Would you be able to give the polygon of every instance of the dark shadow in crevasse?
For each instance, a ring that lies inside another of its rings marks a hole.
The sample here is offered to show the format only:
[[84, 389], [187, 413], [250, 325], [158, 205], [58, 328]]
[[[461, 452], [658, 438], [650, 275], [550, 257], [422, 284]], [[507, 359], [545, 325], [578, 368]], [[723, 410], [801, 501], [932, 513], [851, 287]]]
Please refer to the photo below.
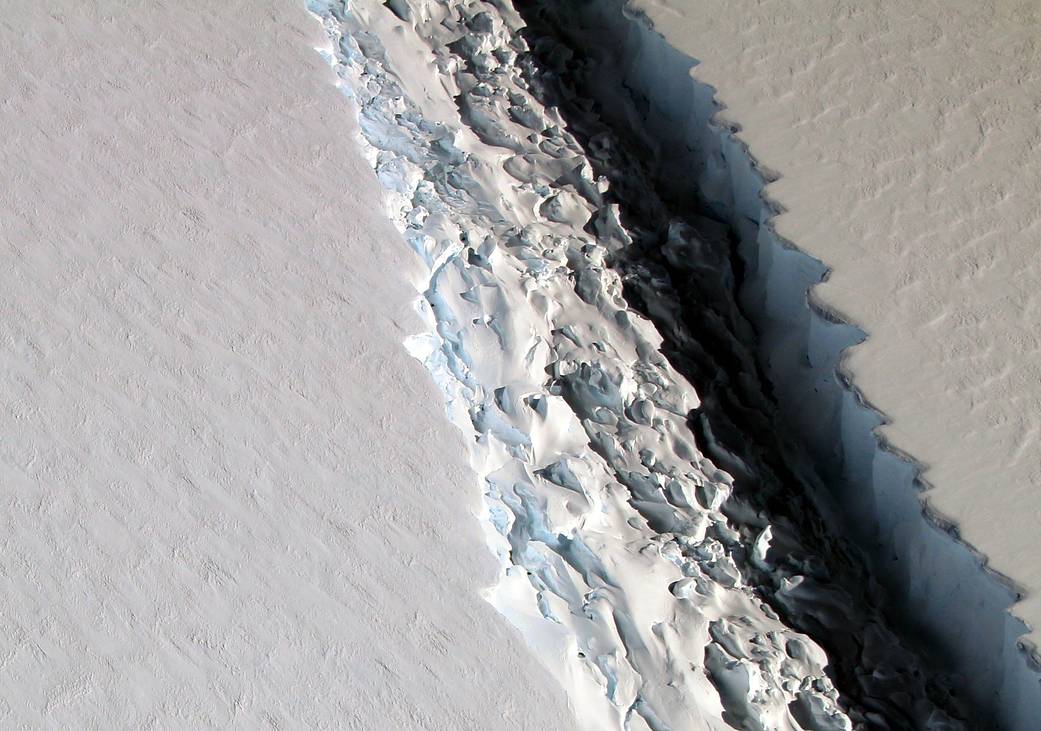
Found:
[[[859, 552], [839, 534], [819, 482], [819, 471], [796, 440], [786, 435], [775, 402], [756, 362], [756, 333], [736, 298], [743, 273], [734, 230], [714, 218], [685, 181], [677, 181], [669, 170], [668, 150], [661, 150], [642, 122], [648, 106], [636, 91], [623, 87], [615, 53], [625, 39], [582, 32], [587, 2], [562, 3], [549, 0], [517, 0], [514, 4], [528, 26], [523, 35], [531, 51], [518, 60], [534, 93], [548, 106], [555, 106], [601, 175], [611, 181], [606, 203], [615, 203], [631, 242], [612, 248], [611, 264], [622, 276], [629, 305], [653, 321], [664, 339], [662, 354], [695, 386], [702, 403], [688, 420], [701, 450], [735, 477], [735, 500], [723, 509], [730, 520], [752, 532], [766, 522], [776, 527], [770, 569], [746, 578], [787, 624], [805, 633], [826, 650], [831, 663], [828, 670], [855, 722], [862, 728], [922, 728], [932, 718], [970, 719], [954, 680], [941, 674], [942, 662], [933, 649], [899, 632], [884, 610], [886, 599]], [[986, 719], [975, 717], [970, 725], [994, 728]], [[793, 576], [803, 577], [794, 591], [784, 578]], [[598, 236], [598, 221], [592, 220], [587, 232]]]

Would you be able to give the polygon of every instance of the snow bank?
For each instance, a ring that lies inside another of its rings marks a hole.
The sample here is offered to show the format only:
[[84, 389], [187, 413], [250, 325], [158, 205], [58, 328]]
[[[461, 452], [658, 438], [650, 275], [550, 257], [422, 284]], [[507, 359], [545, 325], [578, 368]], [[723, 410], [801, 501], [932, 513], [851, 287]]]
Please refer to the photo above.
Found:
[[[976, 704], [992, 710], [1009, 728], [1031, 728], [1041, 713], [1037, 668], [1024, 651], [1025, 625], [1007, 612], [1017, 594], [999, 577], [982, 569], [983, 559], [958, 539], [955, 527], [933, 514], [926, 499], [935, 495], [945, 513], [943, 486], [923, 495], [918, 468], [890, 446], [889, 438], [901, 443], [901, 431], [889, 430], [883, 439], [875, 435], [882, 419], [847, 382], [844, 349], [865, 339], [862, 331], [845, 323], [814, 295], [812, 307], [806, 293], [829, 275], [822, 261], [798, 250], [776, 233], [777, 197], [790, 207], [810, 205], [814, 215], [829, 221], [828, 195], [832, 187], [855, 186], [856, 180], [837, 175], [833, 165], [823, 165], [811, 189], [801, 191], [780, 182], [763, 191], [778, 175], [757, 165], [745, 143], [775, 151], [779, 134], [771, 135], [769, 122], [784, 124], [782, 114], [758, 113], [756, 135], [738, 136], [739, 112], [723, 119], [714, 89], [698, 79], [711, 78], [726, 97], [744, 84], [755, 59], [743, 58], [746, 68], [729, 67], [711, 55], [739, 59], [741, 48], [758, 43], [786, 46], [767, 25], [755, 26], [755, 13], [741, 7], [689, 10], [681, 3], [633, 2], [623, 15], [622, 2], [585, 3], [584, 22], [575, 26], [577, 43], [605, 43], [615, 49], [623, 82], [646, 103], [642, 121], [667, 151], [657, 177], [679, 199], [706, 206], [740, 233], [740, 254], [746, 266], [741, 293], [743, 305], [753, 317], [761, 338], [760, 358], [790, 428], [809, 449], [842, 512], [850, 532], [872, 556], [876, 576], [886, 584], [899, 617], [944, 652]], [[1005, 465], [997, 463], [980, 472], [974, 489], [990, 520], [974, 522], [973, 542], [982, 547], [1008, 545], [994, 516], [1016, 517], [1014, 475], [1002, 476]], [[763, 84], [757, 104], [782, 108], [789, 86]], [[881, 278], [854, 285], [856, 263], [849, 262], [842, 286], [856, 291], [887, 286]], [[965, 428], [952, 423], [951, 447], [971, 454], [976, 445], [964, 441]], [[714, 63], [710, 74], [700, 74], [686, 51]], [[965, 399], [956, 395], [962, 421], [986, 416], [971, 412]], [[913, 402], [918, 409], [930, 410], [935, 388]], [[933, 373], [937, 379], [959, 377], [962, 366], [948, 362], [949, 374]], [[1012, 571], [1009, 554], [1000, 552], [1007, 573], [1024, 578], [1030, 571]], [[810, 138], [798, 149], [812, 160], [817, 139]], [[1019, 533], [1019, 545], [1027, 546], [1036, 532]], [[827, 260], [830, 249], [822, 244], [814, 250]], [[1034, 553], [1020, 550], [1020, 559], [1034, 562]], [[812, 26], [810, 10], [795, 13]], [[813, 90], [793, 83], [798, 93], [811, 95]], [[1009, 494], [994, 496], [993, 481]], [[1009, 351], [1007, 358], [1026, 359], [1021, 352]], [[733, 18], [712, 25], [709, 16]], [[899, 307], [899, 297], [878, 306]], [[978, 432], [973, 439], [991, 439], [991, 433]], [[898, 260], [890, 277], [902, 276]], [[956, 511], [962, 526], [970, 514]], [[849, 235], [836, 225], [833, 236]], [[838, 300], [831, 286], [827, 301]], [[823, 38], [835, 28], [819, 28]], [[871, 394], [882, 388], [874, 380]]]

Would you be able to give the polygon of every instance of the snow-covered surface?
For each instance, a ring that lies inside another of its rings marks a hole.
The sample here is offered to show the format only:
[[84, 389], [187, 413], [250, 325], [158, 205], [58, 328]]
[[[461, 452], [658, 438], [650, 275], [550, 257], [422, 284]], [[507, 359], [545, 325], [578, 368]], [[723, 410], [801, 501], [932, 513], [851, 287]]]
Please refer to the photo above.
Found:
[[4, 10], [0, 144], [2, 155], [0, 321], [0, 722], [6, 727], [300, 728], [567, 728], [573, 725], [562, 691], [505, 620], [479, 596], [496, 566], [478, 526], [479, 498], [459, 434], [445, 421], [437, 389], [400, 343], [424, 327], [411, 310], [413, 259], [382, 213], [377, 182], [353, 143], [352, 113], [314, 49], [325, 35], [302, 5], [274, 0], [213, 2], [10, 3]]
[[[418, 0], [310, 1], [326, 32], [297, 4], [278, 1], [208, 3], [18, 6], [5, 12], [1, 131], [5, 164], [0, 236], [7, 255], [0, 276], [0, 467], [3, 477], [0, 553], [0, 721], [8, 725], [485, 728], [610, 727], [720, 729], [956, 728], [946, 679], [918, 661], [880, 615], [862, 566], [835, 542], [735, 488], [734, 473], [764, 494], [777, 487], [753, 451], [731, 453], [715, 439], [698, 395], [660, 351], [663, 336], [623, 298], [623, 279], [668, 319], [671, 295], [660, 271], [628, 256], [661, 233], [664, 256], [728, 287], [730, 272], [713, 252], [714, 223], [667, 218], [668, 208], [588, 98], [574, 98], [568, 121], [545, 100], [594, 80], [631, 120], [641, 105], [638, 80], [587, 68], [547, 37], [531, 55], [523, 20], [506, 0]], [[730, 52], [727, 30], [758, 41], [733, 57], [783, 52], [743, 27], [755, 12], [648, 0], [642, 5], [681, 48], [698, 45], [707, 26]], [[971, 553], [938, 591], [907, 580], [957, 633], [1004, 598], [957, 590], [974, 565]], [[725, 192], [741, 233], [755, 229], [756, 180], [722, 164], [700, 178]], [[1023, 715], [1033, 707], [1005, 676], [1020, 654], [982, 661], [980, 687]], [[827, 449], [866, 424], [838, 408], [812, 423], [813, 449]], [[913, 574], [945, 557], [946, 535], [908, 527], [900, 551], [923, 550]], [[849, 338], [848, 328], [813, 325], [804, 350], [818, 367]], [[968, 642], [971, 657], [1017, 637], [999, 616]], [[836, 21], [907, 40], [895, 21], [880, 32], [866, 29], [891, 10], [874, 6]], [[932, 217], [954, 209], [969, 241], [978, 223], [934, 191], [921, 206]], [[816, 275], [816, 266], [780, 255], [758, 273]], [[889, 182], [899, 189], [902, 157], [887, 148], [874, 151]], [[689, 163], [680, 138], [661, 135], [675, 149], [649, 159], [665, 168]], [[937, 287], [918, 261], [919, 278], [891, 288], [890, 299]], [[832, 42], [807, 74], [847, 57], [850, 43]], [[629, 175], [635, 208], [607, 180], [614, 173]], [[666, 96], [698, 96], [685, 74]], [[803, 141], [819, 163], [847, 159]], [[777, 84], [773, 71], [745, 68], [753, 82]], [[985, 281], [1007, 264], [996, 258], [976, 270]], [[791, 494], [806, 523], [820, 522], [808, 503]], [[881, 473], [873, 446], [853, 455]], [[855, 209], [841, 223], [866, 240]], [[581, 7], [618, 11], [622, 0], [604, 0]], [[666, 334], [694, 341], [677, 320]], [[670, 83], [679, 63], [651, 74]], [[970, 155], [988, 155], [986, 130]], [[851, 177], [817, 177], [838, 188]], [[783, 361], [773, 375], [798, 371]]]
[[[869, 403], [891, 420], [878, 428], [885, 441], [922, 465], [929, 511], [953, 523], [962, 539], [981, 553], [990, 567], [1011, 580], [1024, 596], [1011, 610], [1034, 628], [1041, 627], [1041, 352], [1041, 258], [1037, 257], [1041, 225], [1041, 21], [1037, 4], [1022, 2], [808, 2], [798, 4], [677, 0], [631, 0], [630, 10], [643, 14], [670, 45], [698, 62], [691, 72], [725, 108], [716, 120], [723, 132], [730, 126], [770, 182], [762, 192], [784, 212], [769, 220], [769, 229], [829, 267], [830, 275], [811, 292], [816, 305], [862, 327], [868, 340], [849, 351], [841, 366]], [[1001, 685], [1013, 671], [1014, 644], [1024, 629], [993, 621], [1000, 602], [967, 573], [930, 538], [924, 540], [908, 515], [879, 503], [907, 501], [892, 488], [915, 476], [892, 460], [886, 474], [858, 431], [864, 422], [851, 401], [835, 408], [801, 409], [814, 443], [845, 450], [844, 478], [868, 470], [879, 492], [860, 496], [867, 524], [889, 509], [880, 534], [904, 565], [899, 579], [935, 622], [948, 624], [948, 643], [964, 650], [965, 669], [977, 669], [1011, 708], [1031, 694], [1031, 724], [1037, 719], [1037, 677], [1013, 691]], [[772, 277], [759, 294], [767, 297], [810, 281], [824, 272], [774, 245], [760, 247], [759, 274]], [[803, 352], [837, 351], [858, 338], [820, 320], [802, 327]], [[732, 209], [759, 224], [754, 176], [731, 173], [728, 195]], [[806, 362], [771, 365], [789, 384], [802, 378], [801, 404], [814, 403]], [[791, 323], [797, 318], [778, 311], [795, 300], [758, 302], [764, 312]], [[731, 170], [744, 162], [738, 144], [728, 149]], [[915, 543], [923, 547], [918, 558], [903, 553]], [[1023, 640], [1036, 647], [1039, 638], [1031, 631]]]

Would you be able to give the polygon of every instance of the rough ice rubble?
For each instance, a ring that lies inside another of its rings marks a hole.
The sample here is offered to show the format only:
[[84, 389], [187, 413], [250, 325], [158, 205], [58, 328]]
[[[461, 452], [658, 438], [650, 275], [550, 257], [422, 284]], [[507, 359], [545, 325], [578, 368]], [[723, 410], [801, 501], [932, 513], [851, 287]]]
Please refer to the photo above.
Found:
[[[971, 702], [1002, 727], [1032, 729], [1041, 715], [1037, 653], [1022, 644], [1025, 625], [1008, 611], [1017, 591], [983, 569], [987, 560], [957, 539], [950, 527], [930, 513], [928, 492], [923, 495], [917, 466], [889, 449], [872, 431], [883, 421], [838, 372], [844, 349], [861, 341], [865, 333], [834, 318], [807, 302], [807, 291], [820, 282], [827, 268], [778, 237], [769, 222], [778, 210], [762, 193], [771, 176], [759, 168], [720, 111], [712, 88], [690, 77], [695, 60], [670, 45], [684, 40], [684, 31], [674, 31], [667, 8], [639, 0], [561, 5], [569, 16], [568, 27], [596, 30], [574, 35], [588, 51], [599, 47], [601, 58], [609, 59], [604, 71], [640, 96], [645, 105], [639, 121], [670, 154], [663, 162], [661, 178], [681, 181], [674, 192], [680, 198], [699, 192], [704, 203], [739, 232], [745, 275], [740, 296], [759, 333], [759, 358], [774, 389], [785, 423], [808, 446], [846, 520], [845, 531], [868, 552], [877, 579], [886, 586], [890, 609], [912, 626], [937, 650]], [[656, 28], [637, 11], [656, 9], [660, 25]]]
[[[520, 59], [528, 52], [517, 16], [503, 3], [396, 3], [382, 7], [312, 3], [334, 42], [328, 58], [359, 106], [362, 143], [386, 191], [389, 213], [430, 272], [419, 287], [432, 332], [409, 341], [410, 350], [425, 362], [445, 392], [451, 416], [463, 431], [475, 435], [471, 459], [485, 486], [490, 541], [504, 563], [504, 578], [489, 598], [525, 632], [570, 692], [589, 727], [629, 725], [657, 728], [850, 728], [853, 720], [886, 728], [878, 710], [855, 708], [845, 713], [824, 669], [828, 660], [822, 648], [789, 627], [763, 599], [763, 573], [774, 575], [774, 602], [827, 624], [826, 587], [795, 561], [780, 567], [774, 554], [798, 542], [785, 525], [772, 525], [760, 514], [735, 522], [726, 515], [741, 512], [729, 475], [705, 458], [692, 439], [687, 420], [700, 401], [659, 353], [661, 339], [650, 324], [628, 307], [609, 258], [633, 243], [607, 188], [558, 114], [533, 96]], [[412, 24], [437, 66], [408, 76], [384, 51], [384, 41], [403, 45], [395, 16]], [[944, 718], [908, 680], [909, 718], [945, 727]], [[696, 245], [696, 234], [676, 226], [676, 247]], [[886, 661], [865, 671], [900, 682]], [[461, 124], [444, 123], [457, 111]]]

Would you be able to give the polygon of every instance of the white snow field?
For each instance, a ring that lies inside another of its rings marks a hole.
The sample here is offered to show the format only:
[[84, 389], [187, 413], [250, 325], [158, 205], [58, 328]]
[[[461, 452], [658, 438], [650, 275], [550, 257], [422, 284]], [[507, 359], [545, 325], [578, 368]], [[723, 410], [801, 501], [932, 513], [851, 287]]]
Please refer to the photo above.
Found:
[[[0, 424], [0, 726], [32, 727], [770, 730], [1033, 728], [1041, 713], [1037, 675], [1017, 645], [1024, 626], [1006, 613], [1013, 592], [980, 569], [978, 555], [922, 513], [915, 465], [882, 448], [871, 431], [882, 419], [845, 386], [847, 375], [894, 422], [882, 437], [928, 465], [938, 512], [966, 527], [969, 494], [981, 523], [964, 535], [1028, 590], [1032, 574], [1008, 564], [1029, 541], [1001, 503], [1035, 466], [1032, 440], [1000, 439], [1037, 415], [1025, 371], [1032, 275], [1024, 185], [1007, 158], [1036, 139], [1014, 122], [1041, 89], [1006, 98], [1006, 50], [1026, 68], [1033, 47], [991, 14], [954, 10], [913, 15], [882, 4], [792, 10], [713, 0], [253, 0], [116, 3], [20, 3], [4, 12], [2, 130]], [[863, 334], [830, 314], [840, 313], [872, 333], [837, 377], [842, 350]], [[719, 117], [711, 83], [746, 129], [740, 137]], [[837, 268], [810, 308], [805, 294], [829, 266]], [[1006, 413], [1000, 389], [1017, 389], [1018, 410]], [[983, 327], [991, 349], [973, 362]], [[992, 324], [1015, 305], [1019, 319]]]
[[437, 390], [401, 342], [425, 327], [410, 309], [419, 268], [382, 212], [378, 184], [353, 142], [352, 112], [314, 48], [325, 35], [302, 3], [270, 1], [8, 3], [0, 27], [4, 97], [0, 110], [2, 169], [0, 300], [0, 725], [6, 728], [257, 728], [466, 729], [574, 727], [564, 694], [506, 621], [479, 595], [495, 574], [478, 522], [479, 496], [459, 434], [445, 419]]
[[[748, 274], [743, 297], [764, 337], [761, 356], [783, 407], [822, 463], [832, 464], [831, 480], [853, 533], [870, 548], [903, 613], [949, 652], [951, 666], [970, 680], [977, 702], [994, 705], [1009, 728], [1037, 728], [1041, 707], [1035, 652], [1041, 623], [1041, 297], [1041, 7], [1028, 1], [903, 3], [895, 0], [784, 3], [710, 0], [631, 0], [625, 7], [624, 81], [647, 95], [650, 118], [665, 146], [690, 153], [676, 155], [670, 173], [695, 178], [707, 203], [741, 229]], [[1001, 576], [988, 578], [977, 568], [981, 563]], [[955, 545], [936, 525], [965, 542]], [[613, 1], [611, 11], [621, 17], [623, 3]], [[920, 520], [921, 502], [931, 521]]]

